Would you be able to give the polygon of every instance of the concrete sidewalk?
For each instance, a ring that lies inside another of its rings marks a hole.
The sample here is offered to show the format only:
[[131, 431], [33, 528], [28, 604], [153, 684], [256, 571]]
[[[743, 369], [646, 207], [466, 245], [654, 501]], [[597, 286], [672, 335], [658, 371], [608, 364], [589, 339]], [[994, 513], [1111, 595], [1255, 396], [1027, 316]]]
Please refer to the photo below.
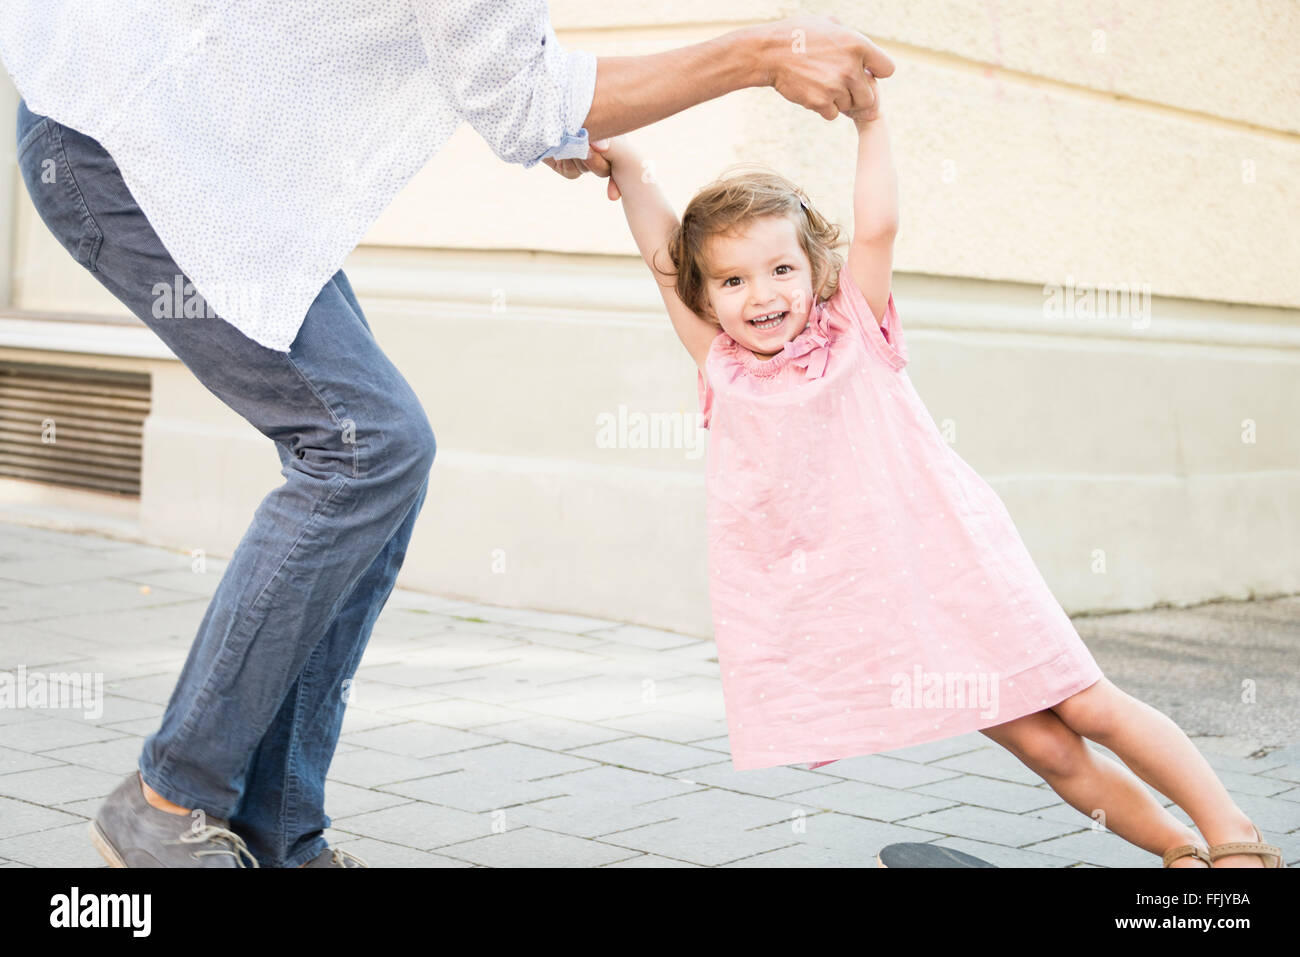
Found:
[[[366, 650], [327, 785], [330, 842], [378, 866], [871, 866], [882, 844], [925, 840], [978, 855], [1003, 867], [1160, 867], [1159, 859], [1100, 829], [981, 733], [897, 751], [840, 761], [814, 772], [785, 768], [738, 772], [731, 768], [718, 667], [712, 641], [610, 621], [448, 600], [398, 589], [391, 597]], [[88, 717], [79, 709], [0, 708], [0, 866], [105, 866], [86, 836], [86, 824], [104, 796], [135, 766], [143, 738], [154, 731], [224, 563], [208, 558], [205, 574], [192, 571], [190, 555], [95, 537], [0, 523], [0, 671], [103, 673], [103, 714]], [[1237, 801], [1294, 868], [1300, 857], [1300, 597], [1074, 619], [1109, 679], [1171, 717], [1191, 735]], [[1246, 681], [1255, 681], [1255, 702], [1241, 703]], [[1157, 793], [1180, 821], [1188, 816]]]

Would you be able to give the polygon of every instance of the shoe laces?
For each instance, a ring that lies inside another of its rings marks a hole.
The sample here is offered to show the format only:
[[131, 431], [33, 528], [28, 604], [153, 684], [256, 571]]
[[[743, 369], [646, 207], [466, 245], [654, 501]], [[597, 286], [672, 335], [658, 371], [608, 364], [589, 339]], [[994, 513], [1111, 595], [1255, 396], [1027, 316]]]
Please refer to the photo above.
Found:
[[348, 867], [347, 860], [356, 861], [356, 866], [368, 868], [368, 865], [359, 857], [339, 848], [332, 848], [331, 860], [334, 866], [341, 867]]
[[[217, 854], [227, 854], [235, 856], [237, 866], [258, 868], [259, 864], [242, 838], [230, 829], [211, 824], [198, 828], [192, 828], [181, 833], [179, 839], [163, 842], [168, 844], [191, 843], [201, 844], [210, 842], [230, 845], [224, 847], [220, 846], [198, 850], [191, 852], [194, 857]], [[247, 856], [249, 864], [243, 862], [243, 856]]]

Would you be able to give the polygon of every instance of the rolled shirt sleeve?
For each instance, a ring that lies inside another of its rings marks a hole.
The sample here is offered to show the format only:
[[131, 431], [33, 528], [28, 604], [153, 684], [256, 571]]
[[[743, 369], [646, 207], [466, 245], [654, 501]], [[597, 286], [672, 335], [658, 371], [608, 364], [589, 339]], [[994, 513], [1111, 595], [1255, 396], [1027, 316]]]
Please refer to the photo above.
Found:
[[546, 158], [582, 158], [588, 154], [587, 130], [582, 126], [594, 98], [597, 62], [595, 55], [585, 51], [563, 49], [556, 38], [545, 0], [415, 0], [413, 7], [430, 62], [453, 106], [502, 160], [529, 168]]

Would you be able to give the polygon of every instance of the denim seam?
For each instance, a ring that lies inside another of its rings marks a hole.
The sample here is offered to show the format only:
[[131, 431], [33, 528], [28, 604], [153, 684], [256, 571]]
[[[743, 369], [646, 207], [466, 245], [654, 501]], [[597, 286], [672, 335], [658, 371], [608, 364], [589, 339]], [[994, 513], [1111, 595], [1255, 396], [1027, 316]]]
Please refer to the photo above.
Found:
[[[345, 476], [339, 475], [339, 486], [319, 503], [303, 527], [301, 534], [294, 541], [264, 588], [238, 617], [240, 624], [255, 619], [253, 613], [263, 598], [271, 592], [273, 586], [281, 577], [281, 572], [301, 542], [314, 527], [329, 505], [349, 484]], [[195, 716], [203, 711], [207, 701], [211, 696], [211, 683], [215, 675], [222, 671], [224, 654], [219, 653], [207, 678], [196, 694], [194, 707], [182, 723], [180, 731], [175, 740], [184, 740], [192, 735]], [[172, 755], [169, 751], [158, 768], [159, 775], [164, 775], [172, 762]], [[229, 815], [233, 809], [223, 809], [222, 817]]]
[[50, 121], [48, 117], [44, 117], [29, 129], [18, 143], [15, 156], [16, 160], [21, 163], [24, 156], [36, 140], [40, 134], [48, 132]]
[[303, 528], [302, 532], [290, 547], [262, 590], [249, 604], [250, 611], [263, 603], [263, 599], [281, 577], [281, 572], [301, 542], [317, 524], [317, 520], [321, 517], [339, 493], [349, 486], [347, 478], [339, 475], [340, 481], [338, 487], [322, 500], [313, 511]]
[[277, 857], [281, 860], [285, 860], [289, 851], [288, 840], [289, 833], [295, 830], [297, 801], [291, 799], [291, 791], [296, 795], [296, 776], [292, 772], [296, 762], [299, 740], [299, 723], [305, 691], [310, 681], [311, 655], [309, 655], [298, 683], [298, 692], [295, 698], [289, 743], [286, 752], [286, 759], [282, 789], [282, 802], [280, 816], [279, 846], [277, 850]]
[[[294, 862], [287, 855], [289, 834], [297, 830], [297, 819], [294, 811], [300, 806], [299, 802], [290, 800], [290, 790], [299, 780], [298, 775], [290, 775], [290, 769], [296, 766], [296, 757], [299, 747], [299, 716], [301, 712], [301, 700], [312, 674], [311, 662], [327, 641], [329, 628], [309, 655], [299, 679], [299, 691], [290, 732], [290, 741], [286, 756], [285, 777], [281, 790], [283, 796], [280, 816], [281, 824], [280, 846], [282, 850], [279, 855], [286, 862], [286, 866], [295, 867], [304, 862], [315, 858], [323, 848], [319, 848], [305, 856], [302, 861]], [[339, 685], [330, 691], [341, 694], [341, 681], [351, 679], [359, 668], [365, 649], [364, 643], [358, 641], [353, 647]], [[359, 582], [360, 578], [338, 598], [331, 617], [331, 625]], [[402, 525], [420, 497], [420, 491], [427, 487], [427, 477], [411, 504], [403, 514]], [[385, 604], [394, 587], [395, 581], [391, 581], [387, 591], [377, 603], [381, 607]], [[362, 630], [368, 632], [375, 622], [372, 618], [362, 625]], [[332, 825], [332, 819], [325, 813], [325, 827]], [[381, 548], [380, 555], [385, 553]]]
[[322, 835], [310, 846], [314, 849], [302, 855], [301, 860], [288, 859], [285, 866], [291, 868], [297, 868], [318, 856], [325, 849], [329, 846]]
[[86, 247], [85, 264], [90, 271], [95, 271], [99, 249], [104, 237], [103, 231], [90, 211], [67, 156], [62, 135], [56, 123], [50, 126], [52, 139], [76, 200], [85, 219], [93, 231], [94, 237], [81, 237], [78, 248], [78, 256], [82, 255], [81, 250]]

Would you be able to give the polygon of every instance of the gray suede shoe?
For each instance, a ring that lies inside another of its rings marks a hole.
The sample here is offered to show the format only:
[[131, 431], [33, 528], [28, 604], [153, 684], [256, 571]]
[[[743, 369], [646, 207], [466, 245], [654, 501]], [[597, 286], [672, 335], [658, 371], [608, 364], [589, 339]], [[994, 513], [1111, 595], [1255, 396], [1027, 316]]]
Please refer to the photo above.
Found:
[[317, 857], [301, 866], [307, 868], [338, 868], [342, 867], [355, 868], [366, 868], [370, 866], [359, 858], [342, 849], [326, 847]]
[[202, 827], [196, 827], [194, 819], [155, 808], [145, 800], [138, 770], [133, 772], [106, 798], [89, 827], [91, 841], [112, 868], [202, 867], [234, 868], [259, 866], [243, 839], [227, 828], [227, 821], [208, 818]]

